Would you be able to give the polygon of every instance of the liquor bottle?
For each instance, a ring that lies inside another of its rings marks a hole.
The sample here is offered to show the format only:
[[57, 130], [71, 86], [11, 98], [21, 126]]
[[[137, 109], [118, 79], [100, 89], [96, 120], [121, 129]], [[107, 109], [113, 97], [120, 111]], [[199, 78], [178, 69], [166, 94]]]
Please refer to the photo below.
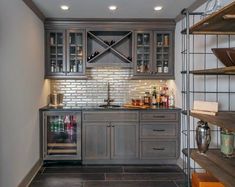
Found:
[[175, 98], [173, 90], [171, 90], [171, 92], [169, 96], [169, 107], [175, 107]]
[[157, 105], [157, 94], [156, 87], [153, 87], [152, 98], [152, 105]]
[[58, 120], [54, 120], [54, 131], [55, 133], [59, 132], [59, 120], [57, 119]]
[[169, 98], [168, 87], [165, 87], [165, 107], [169, 107]]
[[151, 104], [151, 100], [150, 93], [149, 92], [145, 92], [144, 99], [144, 104], [146, 105], [150, 105]]
[[54, 122], [52, 118], [50, 121], [50, 131], [53, 132], [54, 132]]
[[159, 106], [160, 108], [161, 102], [161, 96], [159, 92], [157, 92], [156, 103], [158, 108]]
[[163, 71], [162, 65], [159, 63], [157, 65], [157, 71], [158, 73], [162, 73]]
[[58, 128], [59, 133], [60, 132], [64, 132], [64, 124], [62, 119], [60, 115], [58, 122], [59, 123]]
[[164, 61], [163, 66], [163, 71], [164, 73], [168, 73], [169, 72], [168, 61]]
[[163, 87], [159, 87], [160, 99], [160, 106], [163, 106], [164, 94]]
[[169, 45], [169, 35], [164, 35], [164, 44], [162, 44], [166, 47], [170, 46]]
[[52, 73], [55, 72], [55, 65], [52, 60], [51, 67], [51, 71]]
[[65, 129], [66, 132], [69, 132], [70, 126], [70, 120], [68, 115], [66, 115], [64, 119]]
[[78, 72], [82, 72], [83, 67], [81, 59], [78, 63]]

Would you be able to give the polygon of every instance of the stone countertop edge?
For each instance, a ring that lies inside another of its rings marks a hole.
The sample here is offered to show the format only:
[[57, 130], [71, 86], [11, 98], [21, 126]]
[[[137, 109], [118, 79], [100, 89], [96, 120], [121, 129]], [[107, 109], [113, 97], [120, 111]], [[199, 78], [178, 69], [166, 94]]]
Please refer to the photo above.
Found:
[[91, 110], [107, 111], [124, 110], [136, 110], [141, 111], [158, 110], [181, 110], [181, 108], [175, 107], [166, 107], [168, 108], [160, 107], [152, 107], [144, 109], [142, 108], [130, 108], [122, 107], [106, 108], [94, 106], [95, 107], [65, 107], [63, 106], [59, 107], [55, 107], [45, 106], [41, 108], [38, 110], [43, 111], [93, 111]]

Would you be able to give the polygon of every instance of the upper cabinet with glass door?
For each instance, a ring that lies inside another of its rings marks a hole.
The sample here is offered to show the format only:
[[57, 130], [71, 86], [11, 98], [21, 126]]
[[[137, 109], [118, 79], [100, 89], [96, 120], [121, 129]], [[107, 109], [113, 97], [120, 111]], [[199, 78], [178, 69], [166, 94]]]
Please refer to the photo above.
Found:
[[68, 47], [67, 50], [67, 73], [69, 76], [84, 75], [85, 73], [85, 45], [84, 31], [75, 31], [71, 30], [67, 32]]
[[45, 77], [48, 78], [79, 78], [85, 74], [85, 47], [84, 49], [85, 44], [84, 31], [78, 30], [59, 30], [53, 31], [49, 30], [47, 33], [47, 40], [46, 44], [47, 52]]
[[59, 30], [55, 31], [48, 31], [47, 34], [46, 40], [47, 46], [46, 44], [47, 49], [47, 53], [46, 66], [45, 65], [46, 71], [46, 77], [55, 75], [57, 76], [61, 76], [65, 75], [66, 68], [65, 65], [65, 31], [62, 31]]
[[174, 65], [173, 56], [174, 52], [173, 43], [174, 45], [173, 38], [173, 31], [136, 31], [135, 34], [135, 50], [134, 73], [134, 78], [141, 79], [146, 78], [151, 79], [174, 79]]
[[157, 31], [155, 32], [154, 33], [154, 52], [153, 63], [155, 71], [155, 75], [159, 77], [164, 77], [168, 79], [174, 78], [174, 66], [173, 49], [174, 51], [173, 44], [173, 36], [172, 32], [168, 31]]
[[135, 71], [135, 75], [147, 75], [151, 74], [152, 68], [152, 42], [153, 38], [152, 36], [152, 32], [136, 32], [135, 35], [135, 59], [136, 63], [134, 67]]

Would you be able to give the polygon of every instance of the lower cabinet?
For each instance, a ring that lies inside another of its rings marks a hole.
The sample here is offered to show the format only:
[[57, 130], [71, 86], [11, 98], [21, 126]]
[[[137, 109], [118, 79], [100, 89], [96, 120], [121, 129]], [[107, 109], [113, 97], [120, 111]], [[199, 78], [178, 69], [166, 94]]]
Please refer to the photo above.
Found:
[[87, 160], [101, 160], [110, 159], [110, 127], [109, 123], [104, 123], [98, 122], [96, 123], [83, 123], [83, 159]]
[[172, 111], [144, 111], [140, 112], [140, 160], [175, 160], [179, 157], [180, 127], [180, 111]]
[[172, 158], [176, 158], [177, 154], [176, 155], [177, 146], [177, 142], [174, 140], [152, 140], [154, 141], [148, 140], [142, 140], [141, 143], [141, 159], [164, 159], [168, 158], [168, 159]]
[[[138, 112], [127, 112], [123, 111], [123, 112], [106, 112], [84, 112], [83, 117], [83, 154], [82, 158], [85, 163], [112, 163], [112, 161], [117, 162], [123, 160], [125, 160], [127, 164], [129, 160], [134, 160], [139, 158], [139, 123]], [[119, 117], [124, 115], [124, 118]], [[111, 116], [114, 118], [109, 118]], [[98, 122], [93, 122], [96, 120]], [[108, 117], [108, 121], [106, 121]], [[130, 115], [130, 117], [127, 116]]]
[[133, 122], [126, 123], [128, 122], [121, 122], [117, 123], [111, 123], [111, 159], [137, 159], [138, 157], [138, 151], [139, 143], [138, 145], [139, 140], [138, 131], [138, 123]]

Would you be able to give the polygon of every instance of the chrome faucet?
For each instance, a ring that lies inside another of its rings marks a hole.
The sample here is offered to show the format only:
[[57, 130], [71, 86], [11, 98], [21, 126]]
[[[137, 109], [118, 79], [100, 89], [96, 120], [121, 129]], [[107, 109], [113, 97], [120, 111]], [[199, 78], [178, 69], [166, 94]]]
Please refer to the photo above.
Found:
[[113, 103], [114, 101], [114, 99], [110, 99], [110, 85], [108, 81], [107, 90], [107, 99], [104, 100], [104, 102], [107, 102], [107, 106], [110, 106], [112, 101]]

